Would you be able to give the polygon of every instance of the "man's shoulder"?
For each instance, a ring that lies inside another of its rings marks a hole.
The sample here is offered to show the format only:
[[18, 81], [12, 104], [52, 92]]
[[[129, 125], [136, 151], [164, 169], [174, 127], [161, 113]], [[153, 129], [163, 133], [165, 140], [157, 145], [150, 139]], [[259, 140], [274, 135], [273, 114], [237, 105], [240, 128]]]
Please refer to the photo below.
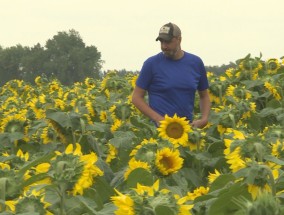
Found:
[[201, 57], [198, 56], [198, 55], [184, 51], [184, 53], [185, 57], [191, 60], [200, 61], [202, 61]]
[[159, 53], [154, 55], [147, 58], [145, 62], [151, 63], [154, 62], [158, 61], [162, 59], [162, 52]]

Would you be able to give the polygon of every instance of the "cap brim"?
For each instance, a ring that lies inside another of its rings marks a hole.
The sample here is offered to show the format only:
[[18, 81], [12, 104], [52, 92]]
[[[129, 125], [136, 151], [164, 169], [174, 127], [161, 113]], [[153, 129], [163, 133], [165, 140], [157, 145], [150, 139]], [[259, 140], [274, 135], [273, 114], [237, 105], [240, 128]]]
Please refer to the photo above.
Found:
[[169, 41], [173, 38], [168, 35], [164, 35], [160, 34], [156, 39], [156, 41], [164, 40], [165, 41]]

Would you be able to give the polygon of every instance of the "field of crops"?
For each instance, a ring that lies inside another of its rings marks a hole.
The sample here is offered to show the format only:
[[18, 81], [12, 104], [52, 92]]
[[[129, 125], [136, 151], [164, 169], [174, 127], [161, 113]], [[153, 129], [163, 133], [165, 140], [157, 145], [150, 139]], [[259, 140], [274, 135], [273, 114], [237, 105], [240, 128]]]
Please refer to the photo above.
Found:
[[[217, 76], [208, 70], [212, 108], [209, 123], [204, 129], [192, 128], [185, 119], [176, 116], [166, 117], [158, 129], [131, 104], [131, 95], [137, 75], [133, 73], [121, 76], [114, 71], [110, 72], [101, 80], [86, 78], [84, 82], [76, 83], [71, 86], [64, 86], [55, 79], [49, 80], [43, 77], [37, 77], [34, 85], [18, 80], [8, 81], [0, 90], [0, 215], [18, 214], [25, 215], [53, 214], [58, 215], [114, 215], [247, 215], [284, 215], [284, 209], [284, 124], [284, 60], [274, 58], [265, 60], [249, 56], [236, 61], [236, 68], [229, 68], [224, 74]], [[196, 101], [195, 116], [199, 115]]]

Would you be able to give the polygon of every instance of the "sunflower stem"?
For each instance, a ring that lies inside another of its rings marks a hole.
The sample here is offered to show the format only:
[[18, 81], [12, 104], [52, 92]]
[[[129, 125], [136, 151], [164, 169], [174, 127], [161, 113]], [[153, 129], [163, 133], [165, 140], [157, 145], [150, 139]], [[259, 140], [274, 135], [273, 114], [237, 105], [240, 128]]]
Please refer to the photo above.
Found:
[[6, 194], [6, 190], [7, 178], [3, 178], [5, 177], [1, 178], [0, 179], [0, 200], [1, 200], [5, 203], [0, 203], [0, 212], [5, 211], [5, 206]]
[[58, 189], [57, 191], [60, 198], [60, 213], [58, 214], [62, 215], [66, 215], [65, 210], [65, 190], [66, 192], [65, 185], [63, 184], [59, 184]]

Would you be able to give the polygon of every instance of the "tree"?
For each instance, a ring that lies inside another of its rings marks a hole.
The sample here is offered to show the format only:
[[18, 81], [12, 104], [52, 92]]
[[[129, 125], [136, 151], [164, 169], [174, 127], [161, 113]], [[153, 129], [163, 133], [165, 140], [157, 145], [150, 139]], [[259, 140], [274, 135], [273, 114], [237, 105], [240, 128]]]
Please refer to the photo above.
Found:
[[24, 56], [23, 55], [22, 64], [22, 75], [24, 80], [29, 82], [33, 83], [35, 78], [38, 76], [40, 76], [44, 73], [43, 68], [44, 63], [47, 61], [47, 56], [43, 47], [38, 43], [34, 47], [30, 48], [28, 54]]
[[14, 79], [23, 79], [23, 75], [22, 71], [23, 67], [23, 63], [22, 60], [24, 56], [28, 54], [30, 48], [26, 47], [21, 46], [23, 45], [18, 45], [8, 48], [4, 49], [0, 48], [0, 77], [1, 77], [0, 81], [0, 85], [4, 84], [8, 81]]
[[47, 59], [43, 66], [44, 72], [48, 77], [53, 76], [57, 77], [63, 84], [71, 84], [77, 81], [82, 81], [88, 76], [95, 78], [99, 78], [100, 70], [102, 66], [101, 55], [97, 50], [96, 46], [91, 46], [87, 47], [80, 36], [79, 33], [74, 30], [70, 30], [69, 33], [65, 32], [60, 32], [51, 39], [46, 42], [45, 49]]
[[86, 46], [78, 32], [74, 30], [69, 30], [69, 32], [60, 32], [51, 39], [48, 40], [43, 48], [39, 43], [31, 48], [19, 45], [4, 49], [0, 45], [0, 86], [13, 79], [21, 79], [32, 83], [37, 76], [44, 75], [48, 78], [53, 77], [57, 78], [62, 84], [70, 85], [76, 82], [82, 81], [87, 77], [91, 77], [96, 79], [100, 77], [100, 72], [102, 65], [101, 55], [95, 46]]

